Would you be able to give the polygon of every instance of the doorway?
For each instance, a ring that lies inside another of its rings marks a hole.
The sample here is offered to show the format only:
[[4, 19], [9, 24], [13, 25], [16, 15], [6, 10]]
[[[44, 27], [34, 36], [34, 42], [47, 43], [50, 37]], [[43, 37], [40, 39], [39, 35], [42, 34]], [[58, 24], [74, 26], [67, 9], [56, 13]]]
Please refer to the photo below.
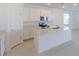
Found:
[[70, 16], [69, 13], [64, 13], [64, 29], [69, 29], [69, 25], [70, 21], [69, 23]]

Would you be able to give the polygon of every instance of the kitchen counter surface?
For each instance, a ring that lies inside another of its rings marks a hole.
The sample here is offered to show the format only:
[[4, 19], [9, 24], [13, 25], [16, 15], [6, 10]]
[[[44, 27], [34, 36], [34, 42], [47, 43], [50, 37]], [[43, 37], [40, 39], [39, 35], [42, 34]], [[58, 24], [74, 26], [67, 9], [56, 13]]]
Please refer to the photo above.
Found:
[[42, 34], [41, 35], [48, 33], [61, 31], [65, 30], [61, 28], [55, 29], [51, 28], [47, 28], [43, 29], [39, 28], [36, 30], [35, 30], [34, 34], [35, 32], [35, 36], [38, 35]]

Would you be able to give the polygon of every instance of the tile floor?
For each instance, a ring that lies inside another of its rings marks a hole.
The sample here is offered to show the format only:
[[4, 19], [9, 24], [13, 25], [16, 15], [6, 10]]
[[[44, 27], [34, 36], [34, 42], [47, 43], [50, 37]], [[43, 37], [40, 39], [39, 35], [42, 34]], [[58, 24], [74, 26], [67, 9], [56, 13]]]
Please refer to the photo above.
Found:
[[25, 42], [15, 47], [10, 51], [4, 54], [6, 56], [30, 56], [31, 55], [32, 56], [36, 54], [36, 50], [34, 45], [33, 40], [29, 40], [27, 41], [23, 41]]
[[34, 45], [33, 40], [30, 40], [26, 41], [23, 43], [17, 46], [10, 51], [4, 54], [6, 56], [38, 56], [36, 55], [45, 56], [79, 56], [79, 31], [72, 31], [72, 40], [71, 44], [69, 43], [65, 43], [67, 44], [59, 47], [60, 48], [55, 49], [53, 48], [40, 54], [37, 53]]

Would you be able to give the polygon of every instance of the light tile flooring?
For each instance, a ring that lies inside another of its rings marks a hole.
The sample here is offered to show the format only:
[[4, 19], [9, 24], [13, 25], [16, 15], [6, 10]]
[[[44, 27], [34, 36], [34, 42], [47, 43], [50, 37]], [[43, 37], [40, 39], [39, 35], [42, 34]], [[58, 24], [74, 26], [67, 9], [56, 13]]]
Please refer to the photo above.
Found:
[[30, 56], [31, 55], [32, 56], [36, 54], [36, 50], [34, 45], [33, 40], [29, 40], [27, 41], [23, 41], [25, 42], [15, 47], [10, 51], [4, 54], [6, 56]]
[[[61, 46], [55, 50], [56, 49], [51, 49], [47, 51], [40, 54], [37, 54], [33, 41], [34, 40], [30, 40], [26, 41], [23, 43], [14, 48], [10, 51], [4, 54], [6, 56], [33, 56], [37, 55], [46, 56], [79, 56], [79, 31], [72, 31], [72, 40], [71, 44], [67, 43], [69, 45]], [[60, 49], [60, 47], [61, 47], [61, 48]]]

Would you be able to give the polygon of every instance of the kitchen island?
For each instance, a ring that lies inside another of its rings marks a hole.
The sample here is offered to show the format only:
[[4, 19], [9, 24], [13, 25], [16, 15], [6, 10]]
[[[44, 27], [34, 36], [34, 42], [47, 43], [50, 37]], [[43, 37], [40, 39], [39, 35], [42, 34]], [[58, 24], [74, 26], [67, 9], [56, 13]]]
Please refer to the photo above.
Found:
[[34, 40], [36, 48], [38, 53], [40, 53], [52, 48], [56, 47], [69, 41], [72, 40], [71, 37], [71, 30], [69, 29], [64, 29], [58, 28], [60, 29], [54, 29], [50, 28], [42, 29], [41, 28], [35, 31], [35, 38], [34, 36], [35, 39]]

